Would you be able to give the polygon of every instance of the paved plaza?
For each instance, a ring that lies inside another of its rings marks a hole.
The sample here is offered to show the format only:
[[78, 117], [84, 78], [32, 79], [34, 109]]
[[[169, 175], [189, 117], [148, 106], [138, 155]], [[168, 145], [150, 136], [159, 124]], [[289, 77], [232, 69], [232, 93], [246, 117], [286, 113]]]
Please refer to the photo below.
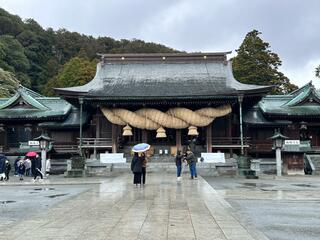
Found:
[[[15, 206], [20, 207], [18, 201], [12, 202], [3, 194], [14, 188], [26, 195], [28, 191], [34, 192], [40, 188], [40, 195], [34, 193], [34, 201], [28, 197], [28, 201], [33, 201], [34, 205], [29, 207], [30, 215], [23, 214], [10, 222], [0, 225], [0, 239], [10, 240], [15, 239], [27, 240], [32, 239], [114, 239], [145, 239], [149, 240], [156, 239], [188, 239], [235, 239], [239, 240], [262, 239], [267, 239], [263, 234], [245, 222], [240, 221], [234, 209], [201, 177], [197, 180], [189, 180], [186, 174], [181, 182], [177, 182], [174, 174], [153, 173], [148, 175], [147, 184], [143, 187], [137, 187], [132, 184], [132, 175], [125, 174], [110, 178], [91, 178], [71, 179], [55, 178], [35, 185], [28, 181], [21, 184], [13, 181], [5, 186], [1, 184], [2, 215], [8, 215], [6, 208]], [[38, 209], [36, 205], [43, 206], [43, 201], [50, 196], [56, 196], [52, 203], [45, 200], [47, 208]], [[22, 195], [20, 201], [25, 201]], [[73, 189], [70, 193], [67, 188]]]

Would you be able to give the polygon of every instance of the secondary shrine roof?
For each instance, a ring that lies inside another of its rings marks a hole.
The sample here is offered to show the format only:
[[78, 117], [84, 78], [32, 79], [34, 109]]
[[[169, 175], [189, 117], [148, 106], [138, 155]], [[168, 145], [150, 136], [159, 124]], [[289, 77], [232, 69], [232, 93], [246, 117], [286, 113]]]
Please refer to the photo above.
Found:
[[244, 84], [240, 83], [233, 77], [231, 61], [227, 61], [226, 55], [231, 52], [223, 52], [221, 53], [195, 53], [147, 54], [108, 54], [102, 55], [102, 60], [97, 66], [96, 74], [92, 81], [83, 86], [64, 88], [58, 88], [54, 90], [61, 95], [70, 97], [75, 96], [83, 96], [87, 98], [95, 98], [108, 100], [121, 99], [161, 99], [210, 98], [219, 98], [229, 96], [236, 96], [240, 94], [259, 94], [268, 92], [271, 88], [270, 86], [263, 86]]
[[275, 118], [280, 116], [288, 118], [293, 117], [320, 117], [320, 95], [311, 82], [301, 88], [287, 95], [268, 95], [261, 100], [258, 105], [264, 115]]
[[66, 101], [60, 98], [54, 97], [45, 97], [27, 88], [20, 86], [17, 90], [16, 94], [10, 98], [0, 98], [0, 120], [22, 120], [26, 119], [33, 120], [64, 119], [68, 115], [71, 110], [72, 105]]

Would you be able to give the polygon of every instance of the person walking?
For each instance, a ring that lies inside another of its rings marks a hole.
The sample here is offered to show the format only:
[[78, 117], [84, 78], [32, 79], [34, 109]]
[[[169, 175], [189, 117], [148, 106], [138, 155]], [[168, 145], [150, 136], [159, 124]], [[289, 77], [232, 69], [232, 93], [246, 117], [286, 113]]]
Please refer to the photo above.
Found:
[[5, 181], [8, 181], [9, 179], [9, 174], [11, 170], [11, 165], [9, 161], [10, 160], [6, 160], [5, 165]]
[[5, 169], [6, 165], [5, 164], [7, 163], [5, 163], [7, 159], [5, 155], [1, 154], [0, 155], [0, 181], [3, 181], [5, 178]]
[[37, 155], [34, 162], [35, 168], [34, 178], [33, 181], [37, 181], [36, 180], [39, 175], [42, 181], [43, 178], [43, 173], [41, 171], [42, 166], [41, 159], [39, 156], [40, 155]]
[[133, 172], [134, 176], [133, 183], [137, 186], [139, 183], [141, 186], [141, 181], [142, 167], [142, 163], [141, 159], [138, 154], [138, 153], [135, 152], [131, 163], [131, 171]]
[[26, 158], [24, 162], [26, 169], [26, 176], [31, 176], [32, 175], [31, 172], [31, 160], [28, 158]]
[[18, 163], [18, 175], [20, 179], [21, 182], [23, 179], [23, 177], [25, 173], [25, 167], [23, 159], [22, 161], [21, 159]]
[[183, 156], [181, 152], [181, 150], [178, 150], [177, 154], [175, 158], [175, 162], [177, 170], [177, 181], [181, 181], [181, 177], [182, 165]]
[[141, 153], [142, 169], [142, 181], [143, 185], [145, 184], [146, 180], [146, 169], [148, 161], [145, 153], [143, 153], [145, 152]]
[[51, 171], [51, 160], [49, 157], [46, 161], [46, 175], [49, 176]]
[[14, 171], [15, 169], [14, 175], [17, 176], [18, 176], [18, 170], [19, 162], [21, 159], [21, 157], [19, 156], [15, 159], [14, 164]]
[[188, 147], [186, 157], [186, 159], [188, 163], [190, 169], [191, 179], [197, 179], [197, 175], [196, 164], [197, 160], [195, 156], [191, 150], [190, 147]]

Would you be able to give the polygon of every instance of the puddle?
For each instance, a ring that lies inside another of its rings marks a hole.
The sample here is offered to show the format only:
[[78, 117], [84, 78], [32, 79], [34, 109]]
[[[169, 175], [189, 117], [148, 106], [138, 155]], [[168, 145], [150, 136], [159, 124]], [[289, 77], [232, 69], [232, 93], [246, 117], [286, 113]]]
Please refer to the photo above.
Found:
[[45, 197], [52, 198], [61, 197], [69, 194], [67, 193], [65, 194], [59, 194], [47, 196]]
[[35, 188], [32, 190], [39, 191], [51, 191], [56, 189], [54, 188]]
[[292, 184], [292, 186], [305, 187], [312, 188], [316, 188], [318, 187], [310, 184]]
[[246, 187], [256, 187], [263, 188], [268, 187], [272, 187], [275, 185], [270, 184], [258, 183], [241, 183]]
[[7, 204], [16, 202], [17, 201], [8, 200], [6, 201], [0, 201], [0, 204]]

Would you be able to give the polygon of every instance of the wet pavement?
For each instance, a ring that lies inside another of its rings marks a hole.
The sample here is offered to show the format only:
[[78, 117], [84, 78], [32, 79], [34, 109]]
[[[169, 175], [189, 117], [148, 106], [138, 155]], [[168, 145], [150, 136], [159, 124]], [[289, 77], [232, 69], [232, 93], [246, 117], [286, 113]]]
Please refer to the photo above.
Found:
[[267, 236], [271, 239], [278, 240], [312, 240], [319, 239], [320, 233], [319, 225], [320, 225], [320, 176], [302, 176], [300, 177], [282, 177], [274, 179], [267, 177], [256, 180], [250, 180], [235, 178], [205, 178], [208, 182], [217, 192], [222, 197], [237, 211], [239, 218], [261, 230]]
[[174, 174], [158, 173], [152, 173], [147, 176], [147, 184], [143, 187], [137, 187], [132, 184], [132, 175], [126, 174], [111, 178], [88, 178], [74, 179], [54, 178], [48, 179], [41, 183], [34, 184], [30, 181], [22, 183], [12, 181], [11, 183], [0, 184], [1, 193], [0, 199], [2, 210], [9, 216], [11, 207], [13, 212], [20, 208], [13, 208], [14, 205], [23, 206], [22, 201], [31, 203], [32, 207], [26, 206], [32, 214], [19, 217], [15, 212], [10, 223], [0, 226], [0, 239], [10, 240], [15, 239], [19, 240], [40, 239], [92, 239], [96, 240], [105, 239], [129, 240], [134, 239], [158, 240], [165, 239], [187, 240], [196, 239], [234, 239], [238, 240], [267, 239], [263, 234], [244, 219], [238, 217], [238, 213], [224, 200], [224, 196], [211, 187], [204, 179], [190, 180], [186, 174], [181, 182], [177, 182]]

